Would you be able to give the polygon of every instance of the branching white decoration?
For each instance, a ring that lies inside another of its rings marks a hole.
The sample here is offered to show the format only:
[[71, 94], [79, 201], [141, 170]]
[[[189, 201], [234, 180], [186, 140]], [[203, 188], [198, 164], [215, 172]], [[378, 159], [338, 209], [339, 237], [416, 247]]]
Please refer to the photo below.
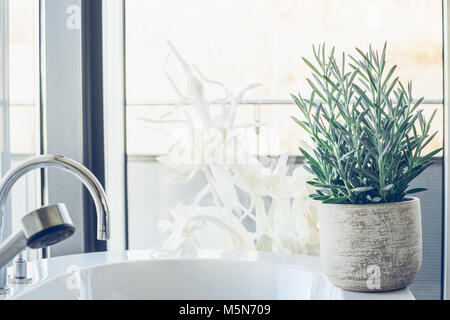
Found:
[[[166, 61], [166, 76], [180, 99], [174, 111], [164, 115], [158, 120], [140, 119], [149, 122], [171, 122], [186, 125], [188, 129], [182, 138], [176, 139], [169, 149], [169, 153], [157, 159], [163, 164], [173, 169], [174, 174], [167, 178], [167, 183], [186, 183], [200, 171], [208, 182], [189, 206], [178, 203], [170, 212], [171, 219], [159, 223], [160, 229], [169, 235], [163, 246], [167, 250], [177, 250], [183, 246], [190, 245], [200, 249], [226, 249], [271, 251], [298, 254], [318, 254], [319, 246], [317, 207], [309, 198], [312, 187], [305, 183], [309, 175], [302, 167], [298, 167], [291, 176], [287, 175], [288, 154], [280, 155], [274, 169], [264, 167], [258, 159], [250, 154], [245, 146], [245, 136], [249, 129], [254, 130], [261, 123], [252, 123], [236, 126], [236, 110], [247, 91], [256, 88], [259, 84], [252, 84], [235, 96], [222, 83], [208, 79], [197, 67], [188, 64], [170, 42], [169, 47], [182, 68], [187, 80], [187, 90], [184, 94], [167, 71], [167, 65], [170, 55]], [[205, 85], [219, 86], [224, 91], [225, 97], [217, 100], [208, 100], [205, 95]], [[212, 196], [215, 206], [201, 206], [202, 200]], [[183, 111], [184, 119], [167, 119], [181, 109]], [[212, 105], [220, 106], [220, 113], [213, 117], [211, 110]], [[192, 105], [195, 112], [189, 113], [183, 105]], [[246, 195], [247, 202], [242, 200], [242, 194]], [[266, 210], [266, 202], [271, 203]]]

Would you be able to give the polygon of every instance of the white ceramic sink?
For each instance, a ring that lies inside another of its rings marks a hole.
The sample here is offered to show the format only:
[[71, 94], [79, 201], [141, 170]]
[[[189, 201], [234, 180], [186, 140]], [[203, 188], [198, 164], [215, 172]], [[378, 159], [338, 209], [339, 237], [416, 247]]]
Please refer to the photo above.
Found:
[[[311, 273], [301, 270], [268, 262], [236, 261], [206, 260], [201, 261], [195, 260], [158, 260], [153, 261], [131, 261], [87, 268], [75, 273], [62, 275], [50, 280], [23, 294], [18, 298], [33, 299], [205, 299], [303, 299], [333, 298], [337, 292], [331, 287], [323, 288], [327, 286], [326, 282]], [[317, 283], [321, 288], [314, 288]]]
[[15, 299], [185, 299], [193, 300], [230, 299], [240, 300], [281, 299], [405, 299], [413, 298], [408, 290], [382, 294], [366, 294], [345, 292], [334, 287], [320, 271], [320, 262], [317, 257], [297, 256], [283, 256], [272, 254], [212, 252], [197, 252], [182, 256], [156, 256], [149, 251], [138, 252], [100, 253], [56, 258], [35, 263], [33, 272], [38, 274], [33, 285], [17, 288], [10, 298]]

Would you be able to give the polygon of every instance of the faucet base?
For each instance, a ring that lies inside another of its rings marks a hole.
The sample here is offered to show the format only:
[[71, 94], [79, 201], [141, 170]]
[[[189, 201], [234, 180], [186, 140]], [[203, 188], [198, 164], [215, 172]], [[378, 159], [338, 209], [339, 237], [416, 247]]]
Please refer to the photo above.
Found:
[[30, 283], [32, 279], [27, 276], [27, 262], [24, 258], [24, 252], [22, 251], [18, 256], [14, 264], [14, 273], [13, 275], [9, 274], [9, 281], [10, 283], [19, 284], [26, 284]]
[[0, 288], [0, 295], [6, 295], [10, 293], [10, 288]]
[[9, 277], [9, 281], [10, 283], [19, 284], [28, 284], [32, 282], [32, 278], [21, 278], [10, 275]]

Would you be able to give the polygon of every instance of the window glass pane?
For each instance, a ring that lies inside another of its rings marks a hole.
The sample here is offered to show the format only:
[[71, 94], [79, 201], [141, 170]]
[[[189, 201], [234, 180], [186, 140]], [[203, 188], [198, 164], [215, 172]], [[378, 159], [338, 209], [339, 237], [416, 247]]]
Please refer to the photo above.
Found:
[[10, 138], [11, 142], [11, 153], [19, 155], [31, 155], [35, 153], [38, 133], [36, 129], [35, 114], [35, 107], [27, 105], [15, 105], [11, 107], [10, 114], [10, 124], [11, 134]]
[[[371, 44], [378, 49], [387, 41], [389, 46], [387, 59], [389, 63], [399, 65], [398, 75], [405, 81], [413, 80], [417, 96], [442, 98], [442, 36], [441, 1], [413, 0], [402, 1], [382, 0], [327, 0], [309, 1], [287, 0], [280, 1], [200, 0], [184, 1], [126, 0], [127, 72], [127, 100], [134, 101], [177, 98], [164, 77], [164, 63], [169, 52], [166, 42], [172, 41], [188, 60], [194, 63], [212, 79], [218, 79], [228, 85], [235, 92], [250, 83], [261, 82], [262, 87], [249, 93], [249, 97], [260, 99], [289, 99], [289, 94], [309, 90], [304, 77], [310, 73], [300, 59], [303, 56], [310, 58], [312, 54], [311, 46], [323, 43], [341, 50], [352, 51], [355, 46], [365, 49]], [[175, 63], [168, 63], [171, 68]]]
[[[10, 77], [9, 81], [10, 87], [10, 138], [11, 166], [15, 166], [38, 151], [37, 143], [39, 134], [37, 126], [35, 99], [37, 74], [35, 55], [37, 51], [35, 34], [38, 21], [36, 21], [36, 11], [38, 7], [38, 0], [14, 0], [9, 2], [9, 55]], [[14, 185], [11, 191], [11, 201], [13, 217], [13, 230], [18, 230], [20, 226], [20, 219], [28, 212], [37, 207], [37, 172], [33, 171], [22, 178]]]
[[[127, 105], [127, 149], [128, 154], [139, 155], [159, 155], [166, 154], [170, 145], [177, 139], [186, 134], [189, 127], [184, 123], [173, 120], [164, 120], [164, 116], [170, 113], [173, 116], [169, 119], [184, 119], [184, 112], [191, 114], [193, 111], [191, 106], [184, 106], [180, 109], [176, 111], [176, 106], [170, 105]], [[256, 105], [240, 105], [237, 111], [235, 125], [243, 125], [254, 122], [256, 109]], [[247, 137], [250, 139], [254, 138], [255, 133], [249, 132]], [[252, 151], [256, 154], [256, 148]]]
[[35, 42], [34, 34], [35, 30], [34, 26], [35, 20], [35, 6], [38, 2], [34, 0], [14, 0], [9, 2], [10, 10], [10, 99], [13, 104], [34, 104], [35, 82], [35, 69], [34, 65], [35, 59]]

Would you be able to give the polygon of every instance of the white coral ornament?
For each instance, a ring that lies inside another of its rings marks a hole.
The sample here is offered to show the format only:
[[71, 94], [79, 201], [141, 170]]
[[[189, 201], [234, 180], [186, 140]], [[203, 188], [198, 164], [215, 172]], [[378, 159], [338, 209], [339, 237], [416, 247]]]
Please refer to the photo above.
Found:
[[[246, 92], [257, 87], [259, 84], [252, 84], [235, 96], [221, 82], [210, 80], [193, 65], [189, 65], [170, 42], [170, 49], [183, 70], [187, 80], [186, 93], [182, 92], [166, 69], [166, 75], [180, 99], [175, 109], [177, 110], [188, 104], [194, 107], [194, 114], [184, 113], [185, 117], [181, 119], [167, 119], [175, 113], [167, 114], [159, 120], [143, 119], [149, 123], [169, 121], [183, 123], [190, 128], [184, 139], [178, 139], [169, 147], [169, 153], [157, 159], [163, 164], [173, 169], [174, 173], [165, 180], [170, 183], [185, 183], [200, 171], [208, 182], [188, 206], [179, 203], [170, 211], [170, 219], [159, 222], [159, 229], [169, 235], [163, 245], [165, 250], [177, 250], [186, 245], [202, 249], [222, 249], [272, 251], [284, 253], [305, 254], [319, 254], [317, 216], [317, 209], [309, 199], [310, 186], [305, 183], [309, 174], [301, 167], [297, 168], [292, 175], [288, 175], [288, 154], [281, 155], [277, 161], [275, 169], [266, 168], [258, 159], [249, 153], [245, 145], [246, 131], [263, 125], [255, 122], [244, 125], [235, 125], [236, 111]], [[206, 85], [219, 86], [224, 92], [225, 98], [209, 101], [205, 96]], [[201, 200], [211, 196], [215, 204], [214, 208], [200, 206]], [[212, 118], [211, 105], [219, 105], [221, 112]], [[243, 203], [242, 198], [250, 199]], [[266, 209], [268, 197], [270, 204]]]

